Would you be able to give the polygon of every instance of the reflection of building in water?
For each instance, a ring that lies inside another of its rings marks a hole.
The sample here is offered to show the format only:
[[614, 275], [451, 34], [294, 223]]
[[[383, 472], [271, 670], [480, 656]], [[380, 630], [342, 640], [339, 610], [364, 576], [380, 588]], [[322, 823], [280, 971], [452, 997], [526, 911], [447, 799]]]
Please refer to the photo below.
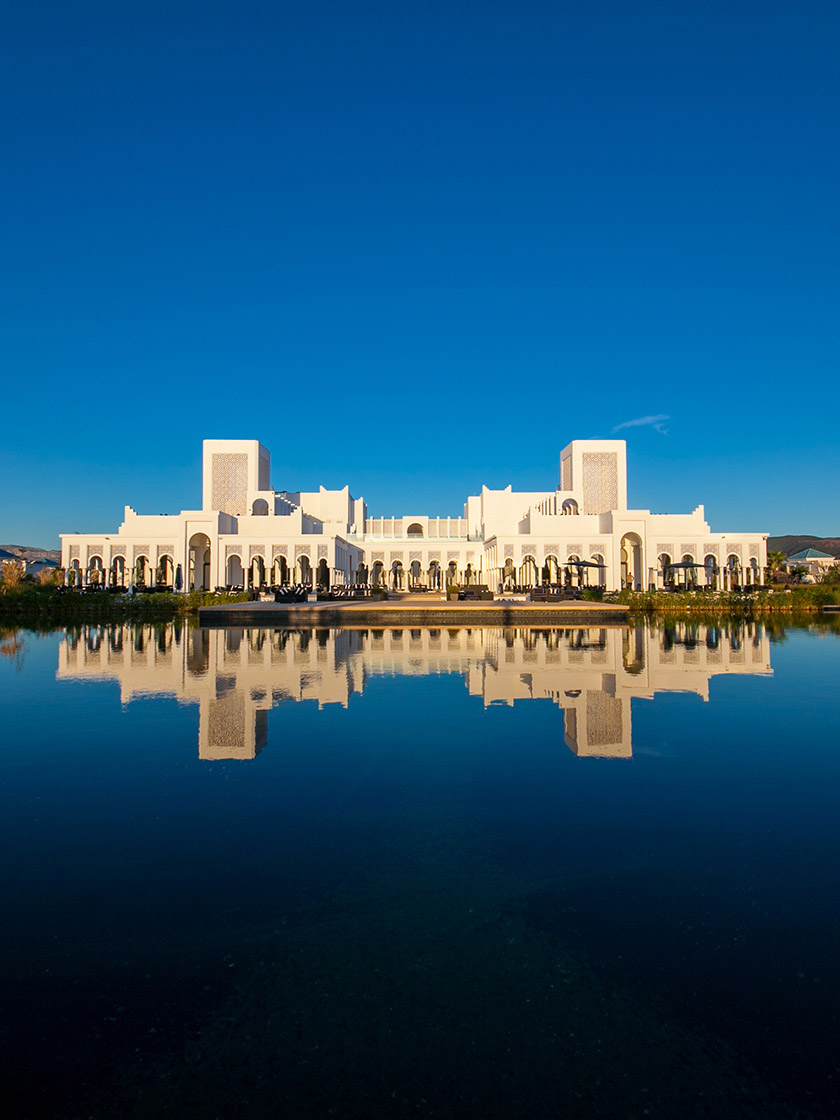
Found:
[[199, 752], [201, 759], [253, 758], [267, 742], [267, 711], [283, 701], [309, 701], [346, 706], [371, 677], [461, 673], [471, 696], [483, 698], [484, 706], [547, 698], [564, 711], [564, 742], [577, 755], [628, 757], [632, 754], [631, 698], [652, 699], [658, 691], [692, 692], [708, 701], [710, 677], [721, 674], [770, 674], [769, 640], [761, 624], [722, 627], [684, 623], [662, 629], [505, 629], [283, 630], [247, 629], [207, 630], [175, 627], [86, 627], [67, 636], [59, 651], [58, 679], [113, 679], [119, 681], [123, 703], [156, 694], [199, 705]]

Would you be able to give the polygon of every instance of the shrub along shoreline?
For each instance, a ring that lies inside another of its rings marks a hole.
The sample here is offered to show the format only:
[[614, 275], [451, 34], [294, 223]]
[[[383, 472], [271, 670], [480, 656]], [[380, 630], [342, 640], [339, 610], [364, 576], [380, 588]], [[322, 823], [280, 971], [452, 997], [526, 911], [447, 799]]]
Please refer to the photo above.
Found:
[[[24, 585], [13, 589], [0, 588], [0, 620], [7, 622], [50, 622], [167, 621], [196, 617], [200, 607], [245, 602], [250, 599], [247, 593], [210, 592], [117, 594], [103, 591], [67, 590], [51, 586]], [[662, 619], [689, 617], [699, 621], [701, 617], [755, 618], [778, 615], [814, 616], [828, 606], [840, 606], [840, 587], [818, 584], [797, 587], [789, 591], [721, 592], [623, 592], [612, 594], [585, 594], [584, 598], [627, 605], [632, 616]]]
[[131, 594], [119, 594], [103, 591], [69, 591], [50, 586], [42, 587], [29, 586], [6, 591], [0, 590], [0, 620], [24, 623], [28, 621], [57, 623], [83, 621], [93, 622], [122, 621], [167, 621], [196, 617], [199, 607], [249, 601], [249, 595], [245, 593], [190, 592], [185, 594], [168, 592], [155, 592]]
[[683, 592], [640, 592], [622, 591], [615, 596], [615, 601], [625, 604], [630, 608], [631, 613], [650, 616], [685, 616], [704, 615], [754, 617], [779, 614], [793, 614], [812, 615], [821, 612], [826, 606], [840, 606], [840, 588], [835, 585], [816, 584], [799, 586], [786, 591], [760, 590], [745, 592], [713, 592], [705, 591]]

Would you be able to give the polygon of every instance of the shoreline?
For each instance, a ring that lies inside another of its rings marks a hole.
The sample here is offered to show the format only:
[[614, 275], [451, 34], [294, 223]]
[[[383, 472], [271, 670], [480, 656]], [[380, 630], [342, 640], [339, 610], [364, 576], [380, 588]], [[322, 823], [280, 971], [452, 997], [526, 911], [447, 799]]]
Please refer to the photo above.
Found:
[[627, 625], [646, 620], [666, 622], [682, 619], [697, 621], [708, 619], [830, 621], [840, 616], [840, 590], [809, 586], [789, 593], [772, 592], [753, 595], [706, 593], [680, 594], [624, 592], [608, 600], [567, 600], [557, 603], [500, 600], [451, 602], [426, 596], [407, 595], [387, 600], [341, 600], [299, 603], [253, 602], [241, 593], [192, 592], [187, 594], [164, 592], [119, 596], [94, 592], [59, 592], [55, 589], [28, 588], [19, 593], [0, 593], [0, 627], [92, 624], [185, 622], [194, 625], [314, 625], [335, 626], [384, 625], [435, 626], [458, 625]]

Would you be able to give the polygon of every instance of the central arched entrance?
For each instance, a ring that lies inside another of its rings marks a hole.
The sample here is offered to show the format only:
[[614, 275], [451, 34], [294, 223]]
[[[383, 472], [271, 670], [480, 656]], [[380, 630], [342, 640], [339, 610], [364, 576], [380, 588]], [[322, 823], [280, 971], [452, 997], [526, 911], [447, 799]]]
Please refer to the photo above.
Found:
[[623, 589], [642, 590], [643, 559], [641, 538], [635, 533], [627, 533], [622, 537], [620, 547], [621, 569], [621, 585]]
[[211, 542], [205, 533], [196, 533], [190, 538], [188, 551], [189, 555], [189, 586], [191, 590], [210, 590], [210, 584]]

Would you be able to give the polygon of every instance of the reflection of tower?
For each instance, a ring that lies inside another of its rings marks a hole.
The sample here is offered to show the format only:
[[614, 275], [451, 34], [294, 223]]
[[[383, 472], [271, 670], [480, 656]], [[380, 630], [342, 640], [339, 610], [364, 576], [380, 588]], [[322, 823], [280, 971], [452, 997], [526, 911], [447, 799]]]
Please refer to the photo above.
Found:
[[618, 698], [600, 690], [588, 690], [580, 697], [584, 702], [573, 707], [564, 707], [564, 737], [566, 745], [578, 756], [618, 757], [631, 757], [632, 749], [629, 699]]
[[206, 760], [255, 758], [267, 743], [267, 711], [255, 707], [241, 690], [232, 689], [221, 693], [201, 706], [199, 725], [199, 757]]

